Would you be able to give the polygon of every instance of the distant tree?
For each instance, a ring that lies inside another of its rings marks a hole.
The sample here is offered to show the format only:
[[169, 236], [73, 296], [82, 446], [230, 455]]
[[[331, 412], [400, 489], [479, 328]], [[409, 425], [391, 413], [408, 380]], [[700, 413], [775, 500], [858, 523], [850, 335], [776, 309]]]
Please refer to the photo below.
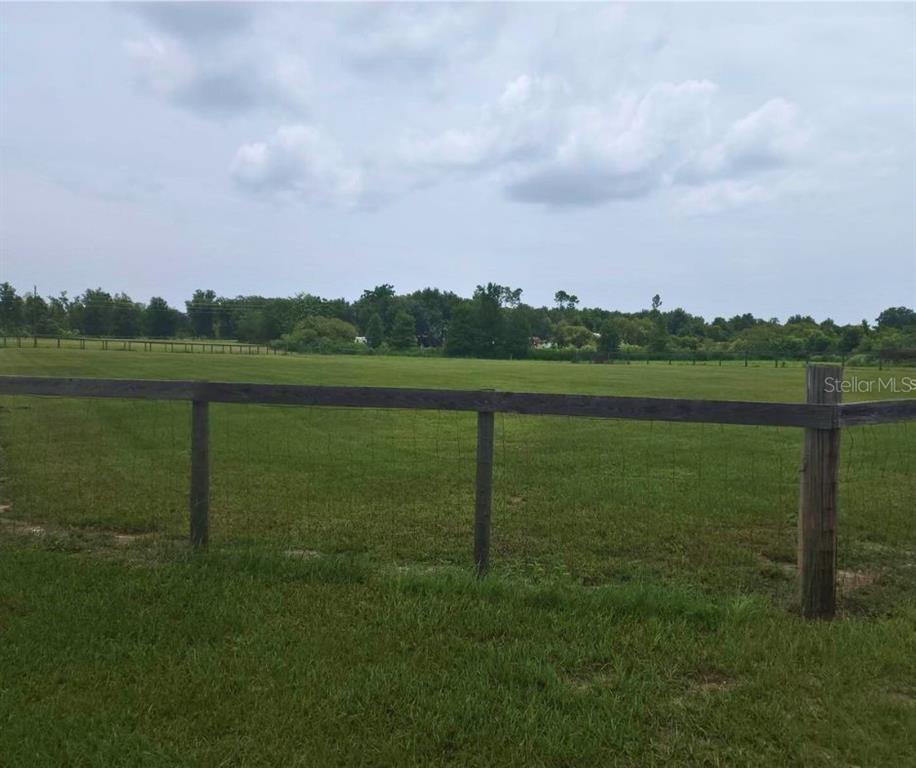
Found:
[[569, 294], [565, 291], [561, 290], [555, 293], [554, 300], [558, 310], [574, 310], [580, 301], [576, 295]]
[[214, 337], [214, 331], [216, 315], [216, 295], [213, 290], [197, 290], [194, 293], [191, 300], [185, 302], [189, 322], [192, 335], [196, 337], [210, 338]]
[[140, 335], [142, 330], [143, 308], [141, 304], [136, 303], [126, 294], [121, 293], [113, 296], [112, 321], [112, 333], [116, 336], [122, 338], [132, 338]]
[[48, 309], [50, 321], [56, 333], [61, 333], [73, 326], [70, 320], [70, 313], [71, 303], [65, 291], [55, 297], [48, 297]]
[[394, 317], [390, 333], [388, 337], [388, 342], [391, 348], [398, 350], [405, 350], [417, 347], [417, 339], [414, 319], [408, 312], [401, 310]]
[[238, 313], [231, 299], [219, 298], [216, 305], [214, 316], [214, 333], [217, 338], [224, 339], [232, 339], [236, 337], [236, 325]]
[[552, 329], [549, 312], [545, 307], [535, 308], [527, 304], [521, 303], [512, 311], [523, 318], [528, 329], [529, 337], [534, 336], [544, 340], [551, 338]]
[[8, 332], [18, 332], [23, 324], [23, 303], [21, 297], [18, 296], [13, 286], [9, 282], [0, 283], [0, 328]]
[[766, 323], [760, 322], [742, 331], [739, 337], [736, 350], [747, 354], [752, 357], [759, 358], [771, 358], [778, 355], [778, 328]]
[[655, 353], [662, 353], [668, 349], [669, 337], [665, 320], [663, 315], [657, 310], [661, 303], [660, 300], [656, 303], [657, 295], [653, 299], [653, 311], [656, 315], [648, 342], [648, 346], [649, 350]]
[[245, 310], [238, 318], [236, 325], [236, 336], [238, 340], [249, 343], [265, 343], [274, 338], [270, 327], [270, 323], [263, 309], [254, 308]]
[[856, 325], [849, 325], [842, 328], [837, 347], [839, 352], [844, 355], [852, 353], [861, 343], [865, 334], [863, 327]]
[[52, 332], [50, 324], [50, 316], [48, 306], [43, 298], [30, 292], [24, 298], [22, 315], [29, 333], [34, 334], [48, 334]]
[[902, 306], [889, 308], [881, 312], [877, 319], [877, 327], [879, 331], [889, 328], [905, 331], [916, 327], [916, 311]]
[[729, 340], [731, 336], [731, 332], [725, 319], [721, 317], [716, 317], [707, 327], [704, 334], [710, 339], [714, 341], [725, 341]]
[[327, 317], [319, 315], [312, 315], [298, 322], [290, 333], [282, 335], [276, 343], [278, 347], [301, 352], [320, 352], [329, 353], [353, 350], [357, 330], [352, 324], [335, 317]]
[[531, 329], [527, 314], [516, 308], [507, 312], [503, 330], [503, 337], [501, 345], [501, 355], [510, 359], [524, 359], [528, 354], [530, 347]]
[[588, 328], [582, 325], [578, 325], [565, 322], [560, 322], [554, 329], [553, 336], [558, 345], [562, 347], [574, 347], [578, 349], [591, 346], [595, 346], [596, 338], [593, 332]]
[[666, 327], [669, 334], [676, 336], [689, 334], [692, 329], [692, 316], [680, 307], [666, 313]]
[[394, 287], [390, 284], [382, 284], [370, 290], [364, 290], [360, 298], [355, 302], [353, 307], [358, 327], [365, 331], [372, 316], [377, 313], [382, 321], [386, 332], [390, 330], [398, 304]]
[[655, 294], [651, 300], [651, 304], [652, 312], [655, 313], [659, 312], [662, 302], [661, 298], [659, 294]]
[[178, 326], [178, 312], [170, 307], [164, 298], [158, 297], [152, 297], [143, 313], [142, 320], [142, 326], [144, 334], [153, 338], [166, 338], [174, 336]]
[[474, 355], [482, 345], [480, 331], [478, 327], [474, 304], [467, 300], [458, 304], [453, 311], [447, 334], [445, 348], [447, 355], [462, 357]]
[[742, 315], [736, 315], [728, 320], [728, 326], [733, 333], [737, 333], [750, 328], [757, 324], [758, 320], [750, 313], [746, 313]]
[[80, 302], [82, 306], [82, 325], [81, 329], [84, 334], [91, 336], [103, 336], [112, 334], [112, 323], [114, 306], [112, 296], [100, 288], [86, 290], [80, 298]]
[[618, 355], [620, 343], [620, 335], [615, 322], [609, 319], [605, 321], [601, 327], [600, 335], [598, 343], [598, 351], [607, 359], [612, 359]]
[[502, 356], [500, 346], [503, 336], [505, 318], [502, 309], [502, 302], [506, 294], [507, 288], [497, 284], [489, 283], [485, 286], [477, 286], [473, 298], [473, 307], [476, 318], [476, 329], [478, 333], [473, 354], [480, 357], [489, 358]]
[[806, 353], [810, 355], [821, 355], [830, 352], [832, 344], [831, 338], [826, 334], [819, 330], [815, 330], [806, 337], [804, 344]]
[[366, 332], [366, 340], [369, 347], [374, 348], [378, 348], [384, 342], [384, 329], [381, 317], [375, 312], [371, 317], [367, 325]]
[[425, 288], [406, 295], [406, 308], [414, 317], [417, 334], [422, 345], [429, 347], [440, 347], [444, 342], [445, 334], [454, 308], [459, 301], [459, 297], [454, 293], [432, 288]]

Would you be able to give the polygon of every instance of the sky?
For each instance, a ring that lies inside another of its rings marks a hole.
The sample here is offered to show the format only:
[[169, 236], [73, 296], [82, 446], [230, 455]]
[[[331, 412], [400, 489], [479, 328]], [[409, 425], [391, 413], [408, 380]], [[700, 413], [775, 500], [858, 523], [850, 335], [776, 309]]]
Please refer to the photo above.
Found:
[[874, 318], [886, 306], [916, 306], [916, 4], [273, 4], [269, 3], [47, 4], [3, 3], [0, 7], [0, 280], [47, 295], [99, 286], [145, 301], [158, 294], [178, 306], [198, 287], [229, 296], [314, 294], [355, 299], [363, 289], [390, 282], [401, 293], [432, 285], [467, 295], [487, 281], [521, 288], [528, 304], [550, 304], [557, 289], [578, 295], [582, 304], [635, 312], [660, 293], [664, 308], [680, 307], [709, 318], [747, 312], [766, 318], [802, 313], [849, 323]]

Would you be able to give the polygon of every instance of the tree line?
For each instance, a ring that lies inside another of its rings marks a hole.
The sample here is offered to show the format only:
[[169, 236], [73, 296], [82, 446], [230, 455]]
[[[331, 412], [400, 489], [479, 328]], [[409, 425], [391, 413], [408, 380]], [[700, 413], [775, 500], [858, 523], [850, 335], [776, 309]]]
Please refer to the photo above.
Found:
[[709, 320], [680, 308], [665, 310], [660, 295], [653, 296], [647, 309], [630, 313], [594, 307], [581, 307], [577, 296], [557, 290], [553, 306], [533, 306], [522, 301], [522, 290], [493, 283], [478, 286], [470, 298], [430, 287], [401, 295], [389, 283], [365, 290], [357, 300], [329, 299], [306, 293], [280, 298], [256, 296], [221, 297], [211, 290], [196, 290], [181, 311], [159, 296], [142, 303], [123, 293], [110, 293], [100, 288], [89, 289], [71, 300], [66, 293], [45, 298], [34, 292], [21, 295], [7, 282], [0, 284], [0, 332], [9, 335], [31, 335], [219, 339], [266, 344], [293, 352], [359, 353], [384, 352], [415, 353], [432, 351], [454, 356], [493, 358], [590, 359], [690, 357], [708, 359], [747, 356], [754, 358], [803, 359], [857, 355], [874, 356], [880, 352], [916, 349], [916, 311], [906, 307], [889, 307], [872, 321], [841, 325], [829, 319], [818, 322], [808, 315], [794, 315], [785, 320], [757, 318], [751, 313]]

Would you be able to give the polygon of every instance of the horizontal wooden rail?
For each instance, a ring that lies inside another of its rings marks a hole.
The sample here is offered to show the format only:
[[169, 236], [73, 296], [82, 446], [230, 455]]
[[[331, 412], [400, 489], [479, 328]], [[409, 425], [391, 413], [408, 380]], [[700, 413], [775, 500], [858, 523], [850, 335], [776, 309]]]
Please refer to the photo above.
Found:
[[812, 366], [806, 372], [806, 403], [773, 403], [653, 398], [427, 389], [313, 386], [196, 381], [170, 381], [0, 376], [0, 395], [23, 395], [191, 401], [191, 463], [189, 501], [190, 542], [197, 549], [206, 548], [209, 536], [209, 402], [340, 407], [474, 411], [478, 413], [477, 463], [474, 526], [474, 564], [480, 576], [489, 568], [495, 412], [524, 414], [794, 427], [805, 427], [801, 471], [798, 559], [801, 613], [808, 618], [832, 618], [836, 609], [837, 539], [840, 440], [843, 427], [916, 420], [916, 399], [842, 404], [839, 390], [828, 385], [842, 379], [842, 369], [837, 366]]
[[171, 400], [192, 400], [225, 403], [500, 412], [520, 414], [791, 427], [830, 429], [838, 426], [836, 407], [827, 405], [579, 395], [436, 389], [316, 386], [213, 382], [60, 378], [0, 376], [0, 394]]
[[863, 425], [877, 424], [916, 420], [916, 398], [885, 401], [875, 401], [846, 404], [839, 407], [839, 419], [840, 425], [845, 427]]

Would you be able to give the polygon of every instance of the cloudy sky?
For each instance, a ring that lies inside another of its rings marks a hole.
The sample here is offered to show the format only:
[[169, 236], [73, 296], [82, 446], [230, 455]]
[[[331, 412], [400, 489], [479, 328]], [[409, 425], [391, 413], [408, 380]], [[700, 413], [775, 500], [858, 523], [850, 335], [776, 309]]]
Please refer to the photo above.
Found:
[[301, 291], [355, 299], [363, 288], [390, 281], [400, 292], [431, 285], [466, 293], [486, 280], [521, 287], [530, 303], [549, 303], [557, 288], [579, 295], [583, 304], [633, 310], [647, 306], [652, 295], [707, 317], [750, 311], [767, 318], [801, 312], [848, 322], [873, 317], [887, 305], [916, 304], [916, 5], [748, 4], [530, 5], [0, 4], [0, 279], [47, 294], [102, 286], [144, 300], [159, 294], [178, 304], [198, 287], [224, 294], [288, 295]]

